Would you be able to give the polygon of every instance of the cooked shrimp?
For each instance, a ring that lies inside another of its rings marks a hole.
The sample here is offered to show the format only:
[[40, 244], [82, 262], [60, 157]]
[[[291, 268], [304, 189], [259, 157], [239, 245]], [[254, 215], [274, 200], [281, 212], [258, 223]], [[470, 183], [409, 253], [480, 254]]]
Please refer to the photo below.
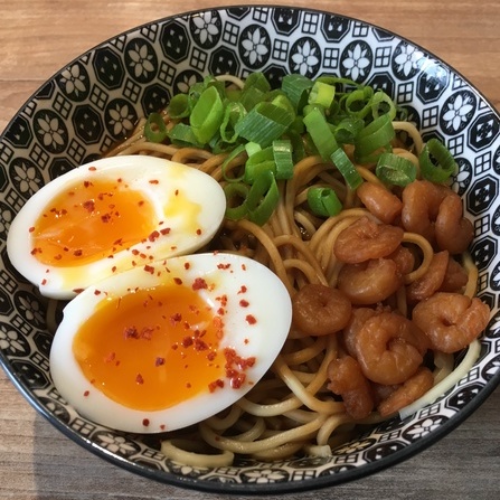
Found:
[[403, 204], [401, 200], [384, 186], [373, 182], [364, 182], [357, 190], [357, 195], [366, 208], [381, 221], [386, 224], [392, 224], [402, 211]]
[[355, 222], [340, 233], [334, 245], [334, 252], [337, 258], [344, 263], [355, 264], [387, 256], [396, 250], [402, 241], [404, 233], [403, 229], [399, 227], [383, 224], [379, 224], [367, 217], [362, 217]]
[[469, 277], [467, 271], [463, 268], [461, 264], [452, 258], [449, 258], [448, 264], [443, 281], [438, 291], [447, 292], [457, 292], [461, 291], [468, 281]]
[[384, 258], [370, 260], [359, 264], [345, 264], [341, 269], [339, 273], [337, 286], [347, 297], [354, 305], [364, 305], [375, 304], [384, 300], [396, 292], [398, 288], [402, 285], [402, 276], [399, 272], [395, 260]]
[[396, 264], [398, 269], [399, 274], [403, 276], [409, 274], [414, 270], [415, 264], [415, 257], [413, 253], [406, 247], [401, 245], [391, 254], [386, 257], [393, 260]]
[[380, 415], [384, 417], [392, 414], [412, 403], [429, 391], [434, 386], [434, 379], [432, 371], [423, 366], [418, 369], [416, 373], [412, 376], [378, 405], [377, 409]]
[[328, 377], [330, 381], [328, 387], [332, 392], [342, 397], [346, 412], [351, 417], [355, 420], [360, 420], [367, 417], [372, 411], [375, 405], [371, 387], [369, 382], [363, 374], [357, 361], [352, 356], [346, 356], [331, 361], [328, 367]]
[[306, 284], [300, 291], [296, 293], [292, 300], [293, 310], [293, 321], [296, 327], [306, 335], [315, 336], [319, 336], [331, 334], [341, 330], [346, 326], [350, 318], [351, 310], [351, 304], [347, 297], [339, 290], [322, 284]]
[[407, 231], [419, 234], [423, 236], [430, 241], [434, 242], [434, 223], [438, 213], [439, 207], [445, 195], [444, 188], [426, 180], [416, 180], [405, 187], [402, 194], [403, 207], [401, 214], [401, 220], [404, 227]]
[[428, 269], [422, 277], [409, 284], [407, 288], [407, 297], [410, 302], [417, 302], [429, 297], [435, 293], [441, 286], [444, 280], [449, 260], [449, 254], [446, 250], [441, 252], [435, 253]]
[[471, 242], [473, 237], [474, 229], [471, 221], [463, 217], [462, 201], [458, 194], [451, 191], [440, 204], [435, 223], [435, 234], [438, 247], [443, 250], [448, 250], [452, 255], [462, 253], [467, 249]]
[[348, 353], [357, 359], [356, 342], [356, 338], [359, 331], [366, 320], [376, 315], [377, 311], [374, 309], [366, 307], [360, 307], [358, 308], [353, 308], [349, 322], [343, 330], [343, 335], [344, 345]]
[[363, 372], [368, 379], [379, 384], [390, 385], [403, 383], [414, 374], [423, 361], [423, 356], [427, 349], [428, 342], [423, 333], [408, 319], [396, 313], [383, 312], [368, 319], [362, 326], [357, 335], [355, 344], [359, 363]]
[[471, 298], [458, 293], [439, 292], [417, 304], [414, 309], [412, 315], [413, 322], [423, 331], [430, 340], [432, 349], [447, 353], [454, 353], [466, 347], [481, 334], [488, 324], [490, 312], [489, 307], [478, 298]]

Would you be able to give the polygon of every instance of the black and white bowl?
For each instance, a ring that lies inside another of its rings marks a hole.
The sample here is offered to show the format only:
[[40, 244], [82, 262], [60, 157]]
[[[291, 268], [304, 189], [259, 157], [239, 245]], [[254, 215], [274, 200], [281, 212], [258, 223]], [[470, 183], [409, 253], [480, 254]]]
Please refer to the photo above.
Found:
[[[83, 447], [119, 466], [149, 478], [179, 486], [221, 493], [280, 493], [325, 487], [364, 476], [411, 457], [444, 436], [475, 411], [500, 382], [500, 320], [498, 309], [500, 286], [500, 258], [497, 253], [500, 239], [500, 116], [481, 94], [447, 64], [416, 45], [378, 27], [330, 13], [293, 8], [237, 7], [193, 12], [155, 21], [109, 39], [62, 68], [27, 101], [0, 137], [0, 192], [0, 363], [14, 383], [34, 407], [56, 427]], [[403, 420], [393, 419], [374, 427], [326, 458], [306, 458], [269, 464], [244, 460], [231, 467], [204, 469], [182, 466], [165, 459], [153, 437], [143, 438], [109, 430], [80, 417], [56, 392], [49, 375], [49, 351], [52, 339], [45, 326], [45, 300], [11, 267], [6, 254], [6, 238], [11, 220], [28, 198], [54, 177], [97, 157], [130, 132], [139, 117], [166, 106], [172, 96], [208, 74], [228, 73], [244, 77], [261, 70], [276, 85], [286, 73], [299, 73], [311, 77], [332, 73], [383, 89], [407, 108], [425, 138], [438, 137], [448, 146], [461, 168], [454, 186], [463, 198], [467, 216], [474, 222], [475, 234], [471, 252], [479, 270], [479, 296], [492, 307], [492, 318], [482, 341], [481, 356], [468, 373], [440, 399]]]

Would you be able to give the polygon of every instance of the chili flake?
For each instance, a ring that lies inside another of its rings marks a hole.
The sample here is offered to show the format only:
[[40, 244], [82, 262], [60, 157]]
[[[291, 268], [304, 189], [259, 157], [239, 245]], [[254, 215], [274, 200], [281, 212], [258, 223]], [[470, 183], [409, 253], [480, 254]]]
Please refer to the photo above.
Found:
[[208, 286], [206, 282], [203, 278], [196, 278], [192, 286], [193, 290], [207, 289], [208, 287]]
[[255, 317], [252, 315], [250, 314], [246, 316], [246, 320], [249, 325], [253, 325], [257, 323], [257, 321]]

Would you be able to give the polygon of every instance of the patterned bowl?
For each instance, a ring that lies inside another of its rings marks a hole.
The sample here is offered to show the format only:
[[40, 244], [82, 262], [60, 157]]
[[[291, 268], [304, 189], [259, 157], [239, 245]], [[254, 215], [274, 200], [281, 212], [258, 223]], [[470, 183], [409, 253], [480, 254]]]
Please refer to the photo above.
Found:
[[[94, 48], [66, 66], [38, 90], [11, 121], [0, 140], [0, 248], [2, 259], [0, 270], [0, 362], [16, 386], [40, 413], [71, 439], [101, 457], [125, 469], [165, 483], [219, 493], [281, 493], [329, 486], [370, 474], [410, 457], [443, 437], [480, 406], [500, 381], [500, 319], [497, 307], [500, 289], [500, 259], [497, 254], [500, 235], [500, 116], [474, 87], [445, 63], [414, 44], [383, 29], [356, 20], [329, 13], [301, 9], [258, 7], [237, 7], [194, 12], [155, 21], [122, 34]], [[479, 295], [493, 308], [493, 316], [482, 342], [481, 356], [467, 375], [435, 403], [402, 420], [395, 418], [372, 428], [351, 442], [334, 450], [332, 457], [300, 459], [269, 464], [244, 460], [231, 467], [201, 469], [177, 465], [163, 456], [154, 437], [133, 436], [101, 427], [79, 416], [59, 395], [50, 380], [48, 362], [51, 337], [45, 326], [45, 300], [9, 265], [4, 244], [11, 220], [28, 198], [49, 180], [100, 155], [129, 132], [139, 117], [167, 105], [171, 96], [207, 74], [230, 73], [244, 77], [254, 71], [263, 71], [275, 84], [290, 71], [313, 77], [324, 73], [340, 75], [384, 89], [406, 107], [426, 138], [439, 136], [450, 149], [461, 167], [454, 186], [464, 199], [466, 210], [476, 229], [471, 253], [479, 268]]]

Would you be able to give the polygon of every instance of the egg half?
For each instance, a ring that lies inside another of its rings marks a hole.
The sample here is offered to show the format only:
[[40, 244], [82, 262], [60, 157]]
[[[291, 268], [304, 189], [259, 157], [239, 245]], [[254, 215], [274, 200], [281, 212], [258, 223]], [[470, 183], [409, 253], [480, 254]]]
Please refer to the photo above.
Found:
[[292, 313], [290, 295], [281, 281], [269, 268], [249, 258], [223, 253], [206, 253], [172, 258], [164, 262], [133, 269], [111, 277], [87, 288], [67, 305], [51, 346], [50, 369], [55, 386], [63, 397], [82, 415], [97, 423], [119, 430], [137, 433], [157, 433], [186, 427], [220, 412], [246, 394], [268, 370], [281, 350], [289, 331]]
[[26, 278], [38, 286], [42, 294], [57, 299], [70, 299], [91, 284], [108, 276], [168, 257], [190, 253], [201, 248], [214, 236], [222, 221], [226, 206], [225, 196], [220, 184], [210, 176], [191, 167], [159, 158], [136, 155], [108, 158], [83, 165], [51, 181], [29, 199], [12, 222], [7, 239], [8, 256], [15, 268]]

